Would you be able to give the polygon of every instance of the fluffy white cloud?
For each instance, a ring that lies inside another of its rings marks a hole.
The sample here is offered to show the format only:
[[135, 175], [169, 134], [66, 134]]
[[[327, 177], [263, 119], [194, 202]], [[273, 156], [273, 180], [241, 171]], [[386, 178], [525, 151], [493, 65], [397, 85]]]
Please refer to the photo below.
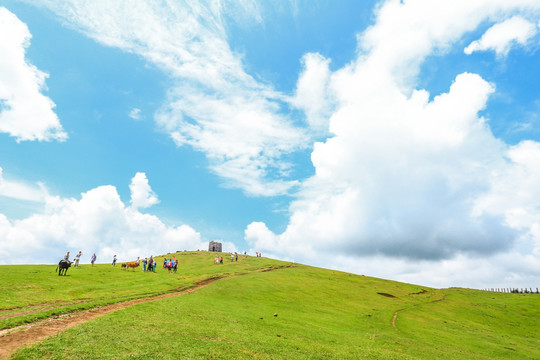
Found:
[[310, 129], [318, 135], [327, 135], [328, 131], [328, 120], [331, 114], [333, 103], [332, 94], [328, 88], [328, 83], [330, 79], [330, 73], [329, 66], [330, 60], [325, 58], [319, 54], [309, 53], [304, 56], [302, 61], [304, 68], [299, 78], [295, 95], [291, 100], [291, 103], [298, 108], [303, 110], [306, 115], [306, 119], [310, 126]]
[[[315, 144], [311, 158], [317, 174], [302, 184], [298, 197], [290, 206], [290, 221], [284, 233], [274, 234], [264, 223], [254, 222], [245, 229], [245, 239], [254, 248], [278, 257], [400, 280], [425, 283], [436, 286], [493, 284], [526, 281], [537, 278], [540, 266], [538, 258], [539, 230], [538, 188], [540, 159], [537, 142], [525, 142], [512, 148], [493, 136], [487, 122], [480, 114], [496, 87], [477, 74], [466, 73], [458, 74], [446, 93], [433, 97], [424, 89], [414, 89], [422, 60], [434, 53], [440, 55], [485, 21], [496, 21], [521, 11], [538, 16], [540, 4], [534, 1], [479, 1], [473, 2], [387, 1], [378, 9], [376, 23], [359, 36], [359, 55], [356, 61], [333, 73], [320, 72], [319, 84], [329, 84], [325, 90], [336, 103], [328, 125], [332, 138]], [[466, 278], [475, 266], [480, 274], [477, 279]], [[501, 261], [506, 255], [515, 260]], [[452, 274], [452, 267], [461, 275]]]
[[471, 54], [476, 51], [494, 50], [497, 55], [507, 55], [513, 44], [526, 45], [527, 41], [537, 34], [537, 29], [536, 25], [518, 16], [514, 16], [514, 17], [492, 26], [485, 32], [479, 40], [474, 41], [463, 50], [467, 54]]
[[[174, 226], [167, 226], [156, 216], [139, 212], [135, 207], [125, 205], [121, 200], [116, 188], [110, 185], [98, 187], [82, 194], [80, 199], [47, 196], [45, 200], [45, 210], [20, 220], [11, 221], [4, 215], [0, 213], [0, 263], [6, 264], [43, 263], [55, 263], [69, 249], [73, 255], [76, 251], [83, 250], [83, 263], [95, 252], [98, 257], [98, 262], [109, 262], [116, 253], [121, 261], [144, 256], [163, 254], [180, 250], [205, 249], [207, 245], [201, 240], [201, 235], [188, 225]], [[148, 183], [143, 173], [138, 173], [133, 179], [132, 184]], [[144, 205], [148, 205], [147, 197]]]
[[[256, 20], [259, 15], [256, 3], [245, 1], [246, 7], [217, 1], [197, 2], [163, 2], [131, 1], [129, 5], [119, 1], [91, 1], [72, 0], [67, 2], [48, 1], [42, 2], [60, 16], [71, 26], [104, 44], [140, 55], [169, 73], [178, 82], [169, 90], [167, 102], [156, 115], [156, 124], [168, 133], [178, 146], [187, 145], [206, 154], [211, 169], [226, 181], [227, 186], [239, 188], [252, 195], [273, 195], [286, 193], [298, 183], [288, 177], [292, 165], [280, 160], [283, 156], [308, 146], [309, 138], [302, 129], [296, 128], [291, 120], [282, 111], [287, 99], [268, 86], [260, 83], [244, 71], [240, 55], [233, 53], [229, 46], [224, 22], [225, 14], [237, 13], [238, 8], [242, 8], [242, 14], [251, 13]], [[240, 21], [236, 15], [234, 21]]]
[[134, 209], [141, 208], [146, 208], [158, 203], [160, 202], [156, 195], [152, 190], [149, 184], [145, 173], [138, 172], [133, 178], [129, 187], [131, 192], [131, 204]]
[[2, 51], [0, 58], [0, 131], [16, 137], [17, 141], [30, 140], [65, 140], [68, 136], [63, 130], [59, 120], [53, 110], [55, 105], [51, 99], [41, 93], [46, 89], [45, 82], [48, 75], [26, 61], [25, 56], [26, 49], [30, 43], [31, 35], [26, 25], [4, 7], [0, 7], [0, 47]]

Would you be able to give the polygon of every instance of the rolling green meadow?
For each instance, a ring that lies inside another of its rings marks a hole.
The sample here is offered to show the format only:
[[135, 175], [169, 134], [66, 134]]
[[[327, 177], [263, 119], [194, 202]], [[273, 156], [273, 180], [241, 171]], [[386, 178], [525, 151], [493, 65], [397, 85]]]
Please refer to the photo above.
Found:
[[540, 296], [536, 294], [507, 294], [457, 288], [435, 289], [263, 258], [239, 257], [238, 262], [231, 262], [228, 254], [224, 254], [224, 264], [215, 265], [213, 261], [215, 254], [206, 252], [181, 252], [175, 254], [180, 263], [178, 273], [170, 273], [159, 266], [155, 273], [143, 273], [140, 269], [123, 271], [108, 264], [86, 265], [68, 270], [67, 276], [58, 277], [55, 271], [56, 265], [0, 266], [0, 329], [17, 331], [17, 326], [123, 301], [177, 292], [209, 279], [216, 280], [194, 291], [155, 301], [134, 305], [81, 324], [32, 346], [18, 350], [11, 357], [15, 359], [368, 359], [540, 359]]

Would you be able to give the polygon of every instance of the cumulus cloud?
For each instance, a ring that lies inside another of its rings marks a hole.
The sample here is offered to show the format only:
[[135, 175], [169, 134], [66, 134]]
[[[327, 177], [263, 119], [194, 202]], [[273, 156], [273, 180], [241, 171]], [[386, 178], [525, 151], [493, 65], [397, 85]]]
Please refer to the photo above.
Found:
[[522, 46], [526, 45], [527, 41], [537, 34], [537, 28], [535, 24], [528, 21], [519, 16], [515, 16], [502, 22], [494, 25], [485, 32], [479, 40], [474, 41], [463, 50], [467, 54], [471, 54], [476, 51], [494, 50], [497, 55], [502, 56], [507, 55], [513, 45], [518, 44]]
[[294, 106], [304, 111], [310, 129], [318, 135], [328, 135], [328, 120], [331, 114], [333, 104], [332, 95], [328, 88], [328, 83], [330, 79], [330, 72], [329, 68], [330, 60], [323, 57], [322, 55], [314, 53], [308, 53], [302, 58], [303, 70], [299, 77], [295, 94], [291, 101]]
[[48, 75], [40, 70], [25, 59], [25, 52], [30, 43], [31, 35], [26, 25], [4, 7], [0, 7], [0, 46], [2, 53], [0, 60], [0, 132], [8, 133], [19, 141], [30, 140], [37, 140], [44, 141], [57, 140], [62, 141], [67, 139], [67, 135], [63, 130], [59, 120], [53, 109], [55, 105], [51, 99], [42, 93], [46, 88], [45, 81]]
[[[473, 280], [451, 274], [451, 267], [467, 272], [478, 265], [482, 281], [497, 281], [502, 273], [531, 278], [540, 268], [539, 258], [530, 255], [538, 253], [538, 204], [538, 189], [534, 184], [540, 182], [538, 142], [526, 142], [511, 147], [494, 137], [485, 118], [481, 114], [496, 86], [477, 74], [467, 73], [457, 74], [446, 92], [432, 98], [428, 91], [415, 88], [422, 61], [431, 54], [442, 55], [466, 33], [475, 29], [482, 23], [521, 11], [538, 12], [540, 5], [534, 1], [507, 2], [495, 1], [459, 2], [412, 1], [407, 2], [387, 1], [378, 10], [375, 24], [359, 35], [358, 59], [333, 73], [320, 72], [319, 84], [328, 84], [324, 92], [330, 93], [336, 104], [329, 119], [330, 139], [315, 144], [311, 158], [317, 174], [302, 184], [296, 200], [291, 203], [289, 224], [282, 234], [274, 234], [264, 223], [254, 222], [245, 229], [245, 240], [254, 248], [280, 257], [364, 273], [406, 281], [422, 278], [434, 286], [473, 284]], [[516, 266], [509, 261], [501, 262], [502, 254], [510, 254], [528, 266]], [[497, 265], [497, 272], [488, 270]]]
[[152, 191], [145, 173], [139, 171], [133, 178], [129, 186], [131, 193], [131, 205], [134, 209], [141, 208], [146, 208], [158, 203], [159, 201], [156, 194]]
[[[304, 130], [297, 128], [283, 110], [287, 105], [287, 99], [267, 85], [260, 83], [244, 71], [240, 54], [234, 54], [228, 43], [225, 22], [226, 14], [237, 13], [235, 4], [222, 3], [217, 1], [180, 3], [167, 1], [159, 3], [142, 1], [131, 1], [128, 5], [118, 1], [85, 1], [73, 0], [68, 2], [46, 1], [42, 3], [64, 19], [66, 23], [103, 44], [116, 47], [142, 56], [168, 73], [178, 81], [168, 91], [167, 101], [155, 117], [157, 126], [170, 135], [178, 146], [187, 145], [206, 154], [211, 170], [225, 180], [227, 186], [239, 188], [251, 195], [275, 195], [289, 192], [298, 183], [289, 177], [291, 165], [281, 160], [285, 155], [309, 146], [309, 138]], [[242, 14], [251, 13], [256, 20], [259, 13], [258, 7], [252, 2], [245, 2], [246, 6], [242, 6]], [[234, 16], [232, 21], [239, 21], [239, 16]]]
[[[0, 263], [7, 264], [42, 263], [55, 263], [70, 249], [72, 254], [81, 249], [88, 260], [94, 251], [98, 257], [98, 262], [108, 262], [116, 253], [121, 261], [143, 256], [158, 255], [185, 249], [189, 250], [204, 249], [206, 245], [202, 242], [200, 234], [188, 225], [172, 226], [166, 225], [156, 216], [139, 212], [135, 207], [125, 205], [121, 200], [116, 188], [110, 185], [105, 185], [82, 193], [80, 199], [49, 196], [45, 197], [45, 210], [20, 220], [11, 221], [4, 215], [0, 213]], [[143, 173], [137, 173], [131, 184], [149, 184]], [[147, 205], [152, 201], [147, 196], [142, 204]]]

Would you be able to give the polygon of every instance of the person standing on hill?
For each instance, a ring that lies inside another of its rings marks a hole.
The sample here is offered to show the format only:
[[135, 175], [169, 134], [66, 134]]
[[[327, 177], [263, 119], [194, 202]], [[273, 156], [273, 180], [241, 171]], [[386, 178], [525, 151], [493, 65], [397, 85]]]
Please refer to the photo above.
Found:
[[117, 255], [114, 255], [113, 259], [112, 266], [115, 266], [117, 261]]
[[95, 262], [97, 258], [95, 253], [94, 253], [91, 258], [91, 263], [93, 268]]
[[82, 251], [79, 251], [75, 257], [74, 260], [75, 262], [74, 266], [77, 267], [79, 266], [80, 257], [82, 256]]

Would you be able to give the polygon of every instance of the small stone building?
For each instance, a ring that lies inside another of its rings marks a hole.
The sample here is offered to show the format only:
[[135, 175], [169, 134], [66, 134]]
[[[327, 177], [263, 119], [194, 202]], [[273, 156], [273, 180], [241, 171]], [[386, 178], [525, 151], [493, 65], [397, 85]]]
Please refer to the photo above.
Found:
[[208, 251], [213, 252], [222, 252], [222, 243], [214, 241], [210, 241], [209, 243], [209, 247]]

